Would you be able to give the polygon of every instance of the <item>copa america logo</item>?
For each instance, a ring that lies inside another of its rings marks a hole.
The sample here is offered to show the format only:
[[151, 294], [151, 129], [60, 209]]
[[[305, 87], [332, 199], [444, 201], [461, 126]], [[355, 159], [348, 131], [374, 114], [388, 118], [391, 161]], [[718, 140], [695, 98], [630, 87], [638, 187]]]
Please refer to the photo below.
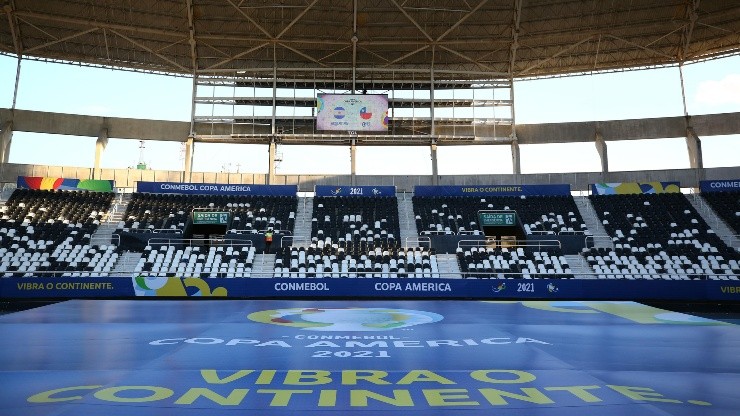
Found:
[[414, 310], [383, 308], [287, 308], [285, 309], [267, 310], [255, 312], [248, 315], [248, 319], [257, 322], [290, 327], [314, 331], [385, 331], [441, 321], [444, 317], [438, 314], [424, 311]]

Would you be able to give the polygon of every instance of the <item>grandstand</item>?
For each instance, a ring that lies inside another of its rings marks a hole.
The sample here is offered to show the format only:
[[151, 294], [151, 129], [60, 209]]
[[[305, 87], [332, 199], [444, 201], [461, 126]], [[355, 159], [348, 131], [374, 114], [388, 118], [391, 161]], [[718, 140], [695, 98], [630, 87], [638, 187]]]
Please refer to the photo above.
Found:
[[[732, 2], [652, 0], [629, 4], [556, 0], [449, 2], [379, 0], [329, 1], [144, 0], [135, 2], [13, 1], [2, 3], [8, 25], [0, 26], [0, 53], [18, 58], [12, 107], [0, 109], [0, 298], [9, 310], [25, 309], [26, 301], [53, 305], [2, 316], [0, 371], [6, 383], [0, 391], [0, 414], [148, 414], [248, 411], [269, 415], [420, 412], [450, 415], [503, 413], [641, 415], [735, 414], [740, 408], [735, 394], [740, 366], [733, 348], [740, 340], [734, 323], [740, 291], [740, 166], [704, 167], [702, 138], [740, 134], [740, 113], [688, 114], [683, 67], [740, 53], [740, 8]], [[189, 78], [192, 82], [189, 122], [90, 116], [15, 108], [24, 60], [51, 61]], [[679, 74], [684, 113], [660, 118], [532, 124], [517, 124], [514, 87], [521, 80], [674, 67]], [[93, 167], [10, 163], [14, 131], [96, 137]], [[610, 171], [610, 143], [678, 137], [686, 141], [689, 169]], [[109, 139], [179, 143], [184, 151], [181, 170], [111, 169], [101, 165]], [[595, 172], [523, 173], [520, 146], [593, 143], [602, 169]], [[263, 146], [268, 160], [267, 172], [197, 172], [192, 165], [196, 154], [212, 143]], [[318, 146], [349, 149], [349, 174], [278, 174], [280, 148]], [[380, 163], [374, 176], [357, 174], [357, 149], [399, 147], [429, 149], [431, 175], [401, 175]], [[443, 147], [507, 150], [512, 172], [502, 174], [442, 175], [437, 153]], [[722, 321], [660, 309], [636, 301], [720, 305], [734, 313]]]

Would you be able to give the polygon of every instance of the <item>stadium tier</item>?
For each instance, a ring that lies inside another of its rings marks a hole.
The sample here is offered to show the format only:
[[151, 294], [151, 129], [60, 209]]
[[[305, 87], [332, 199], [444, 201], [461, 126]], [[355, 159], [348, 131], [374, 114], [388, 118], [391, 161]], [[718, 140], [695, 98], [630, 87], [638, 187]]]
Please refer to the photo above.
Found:
[[311, 244], [308, 248], [300, 247], [286, 247], [276, 255], [274, 277], [323, 278], [323, 277], [350, 278], [440, 278], [439, 270], [435, 250], [420, 247], [398, 248], [393, 247], [382, 249], [378, 247], [371, 249], [364, 249], [359, 246], [351, 246], [346, 248], [326, 245], [321, 249], [315, 244]]
[[526, 234], [551, 234], [578, 233], [583, 234], [588, 230], [572, 197], [568, 196], [491, 196], [483, 198], [477, 197], [429, 197], [415, 196], [413, 200], [415, 219], [417, 227], [421, 235], [446, 234], [468, 234], [478, 235], [482, 233], [478, 224], [478, 212], [482, 210], [510, 210], [518, 212]]
[[738, 262], [740, 258], [737, 251], [727, 246], [709, 227], [682, 193], [666, 194], [614, 195], [591, 195], [591, 200], [603, 224], [614, 241], [614, 250], [586, 249], [584, 255], [599, 278], [691, 279], [707, 278], [712, 279], [736, 279], [740, 269]]
[[735, 191], [733, 192], [726, 192], [704, 193], [702, 195], [703, 199], [707, 202], [720, 218], [732, 229], [735, 234], [740, 234], [740, 191]]
[[[140, 192], [116, 198], [113, 192], [17, 189], [1, 208], [0, 271], [6, 277], [83, 277], [113, 279], [127, 277], [146, 292], [168, 280], [194, 279], [206, 281], [219, 278], [245, 281], [297, 279], [285, 288], [304, 288], [308, 279], [329, 278], [333, 281], [361, 279], [418, 280], [423, 288], [445, 290], [452, 281], [500, 283], [510, 279], [520, 282], [545, 282], [552, 294], [558, 289], [548, 286], [554, 282], [619, 280], [738, 281], [740, 258], [737, 249], [722, 240], [684, 194], [667, 192], [603, 195], [603, 188], [577, 202], [561, 185], [519, 186], [513, 187], [419, 187], [413, 198], [391, 196], [394, 187], [375, 187], [364, 196], [323, 196], [326, 191], [341, 194], [342, 188], [322, 189], [313, 197], [286, 195], [183, 194]], [[703, 197], [720, 212], [737, 212], [737, 199], [718, 193]], [[458, 192], [489, 192], [491, 195], [457, 196]], [[617, 191], [636, 188], [630, 184], [611, 184]], [[266, 233], [274, 230], [272, 249], [266, 244]]]
[[371, 251], [378, 247], [385, 249], [399, 247], [399, 240], [400, 232], [399, 225], [398, 204], [395, 196], [379, 196], [371, 197], [349, 196], [325, 197], [318, 196], [314, 198], [313, 216], [311, 226], [311, 240], [318, 244], [322, 242], [328, 246], [336, 243], [339, 247], [351, 250], [356, 246], [363, 250]]
[[292, 232], [294, 227], [297, 200], [295, 196], [291, 197], [239, 195], [193, 195], [141, 193], [133, 193], [123, 218], [116, 228], [123, 231], [184, 231], [188, 218], [195, 209], [210, 211], [227, 211], [232, 214], [228, 232], [239, 233], [243, 232], [250, 233], [263, 232], [268, 229]]
[[17, 189], [0, 209], [0, 256], [0, 271], [5, 277], [18, 276], [34, 276], [39, 274], [56, 273], [64, 275], [97, 274], [106, 274], [111, 271], [118, 257], [114, 246], [109, 244], [94, 244], [91, 238], [101, 222], [106, 219], [113, 197], [113, 193], [105, 193], [81, 191], [33, 190]]

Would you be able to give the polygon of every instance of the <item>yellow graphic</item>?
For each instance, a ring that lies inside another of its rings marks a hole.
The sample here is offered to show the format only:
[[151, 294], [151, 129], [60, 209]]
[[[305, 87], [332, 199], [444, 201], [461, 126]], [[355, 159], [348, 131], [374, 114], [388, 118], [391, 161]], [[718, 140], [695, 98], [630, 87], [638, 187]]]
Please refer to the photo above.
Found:
[[662, 309], [630, 301], [511, 301], [484, 301], [484, 303], [501, 304], [520, 303], [526, 307], [551, 312], [577, 314], [590, 314], [605, 313], [623, 318], [639, 324], [670, 324], [693, 325], [733, 325], [729, 323]]
[[[228, 293], [226, 288], [222, 287], [217, 287], [211, 288], [208, 282], [202, 279], [191, 277], [185, 278], [153, 276], [147, 276], [137, 275], [132, 278], [132, 281], [136, 296], [173, 297], [204, 296], [202, 297], [226, 297]], [[193, 288], [198, 290], [189, 295], [186, 288]]]
[[680, 193], [680, 188], [676, 183], [668, 182], [629, 182], [625, 183], [595, 183], [596, 193], [602, 195], [607, 195], [646, 194], [675, 193]]
[[[276, 370], [231, 370], [219, 375], [212, 369], [201, 369], [202, 380], [192, 380], [200, 386], [175, 389], [162, 386], [142, 385], [125, 385], [119, 386], [85, 385], [66, 387], [39, 392], [27, 398], [30, 403], [53, 403], [84, 400], [130, 404], [160, 402], [164, 405], [192, 405], [201, 406], [207, 403], [230, 407], [242, 405], [253, 406], [250, 402], [265, 397], [269, 399], [269, 407], [286, 408], [299, 399], [305, 404], [310, 399], [317, 409], [339, 406], [354, 408], [374, 407], [380, 403], [402, 408], [459, 406], [492, 407], [515, 406], [519, 408], [524, 404], [545, 405], [591, 406], [596, 403], [605, 404], [616, 393], [622, 398], [640, 403], [651, 402], [679, 405], [711, 406], [712, 403], [700, 400], [667, 397], [650, 387], [617, 385], [531, 385], [538, 377], [530, 371], [506, 369], [482, 369], [469, 372], [454, 372], [447, 377], [430, 370], [410, 370], [393, 373], [377, 370], [288, 370], [276, 377]], [[231, 391], [220, 387], [217, 392], [207, 387], [214, 384], [221, 385], [232, 384]], [[393, 390], [374, 391], [373, 386], [396, 386]], [[335, 382], [346, 388], [327, 388]]]

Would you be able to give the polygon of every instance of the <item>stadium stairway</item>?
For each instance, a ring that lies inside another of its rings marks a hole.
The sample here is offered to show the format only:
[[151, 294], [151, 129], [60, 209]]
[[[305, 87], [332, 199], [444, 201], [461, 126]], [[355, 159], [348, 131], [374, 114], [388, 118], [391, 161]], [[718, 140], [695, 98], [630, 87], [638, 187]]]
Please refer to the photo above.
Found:
[[593, 239], [594, 247], [599, 248], [603, 248], [614, 249], [614, 243], [599, 220], [596, 211], [587, 196], [574, 196], [575, 203], [588, 229], [592, 233]]
[[437, 264], [439, 272], [440, 278], [454, 279], [458, 279], [462, 278], [458, 261], [456, 254], [437, 254]]
[[740, 251], [740, 241], [731, 228], [718, 216], [714, 210], [701, 195], [697, 194], [685, 195], [691, 205], [696, 209], [703, 219], [715, 233], [728, 247], [733, 247], [736, 251]]
[[295, 221], [294, 232], [293, 245], [297, 247], [306, 247], [310, 244], [311, 238], [311, 228], [313, 213], [313, 197], [299, 197]]
[[571, 255], [564, 255], [565, 258], [572, 272], [577, 279], [585, 279], [596, 278], [591, 268], [581, 254], [573, 254]]
[[[123, 194], [118, 194], [110, 208], [106, 221], [102, 223], [91, 237], [91, 241], [92, 245], [107, 245], [113, 243], [113, 234], [117, 227], [119, 222], [123, 220], [123, 216], [131, 199], [131, 193], [121, 193]], [[114, 245], [118, 245], [117, 241]]]
[[[401, 245], [405, 247], [418, 247], [418, 231], [416, 225], [412, 200], [410, 194], [402, 193], [397, 196], [400, 233]], [[459, 267], [457, 271], [459, 274]]]
[[3, 184], [2, 189], [0, 192], [0, 200], [2, 203], [0, 206], [3, 205], [9, 199], [13, 192], [16, 188], [16, 184], [12, 183], [7, 183]]
[[273, 278], [274, 276], [275, 262], [276, 254], [256, 254], [254, 259], [251, 277], [254, 278]]
[[111, 273], [113, 276], [126, 277], [132, 277], [136, 267], [143, 255], [142, 253], [126, 251], [119, 257]]

